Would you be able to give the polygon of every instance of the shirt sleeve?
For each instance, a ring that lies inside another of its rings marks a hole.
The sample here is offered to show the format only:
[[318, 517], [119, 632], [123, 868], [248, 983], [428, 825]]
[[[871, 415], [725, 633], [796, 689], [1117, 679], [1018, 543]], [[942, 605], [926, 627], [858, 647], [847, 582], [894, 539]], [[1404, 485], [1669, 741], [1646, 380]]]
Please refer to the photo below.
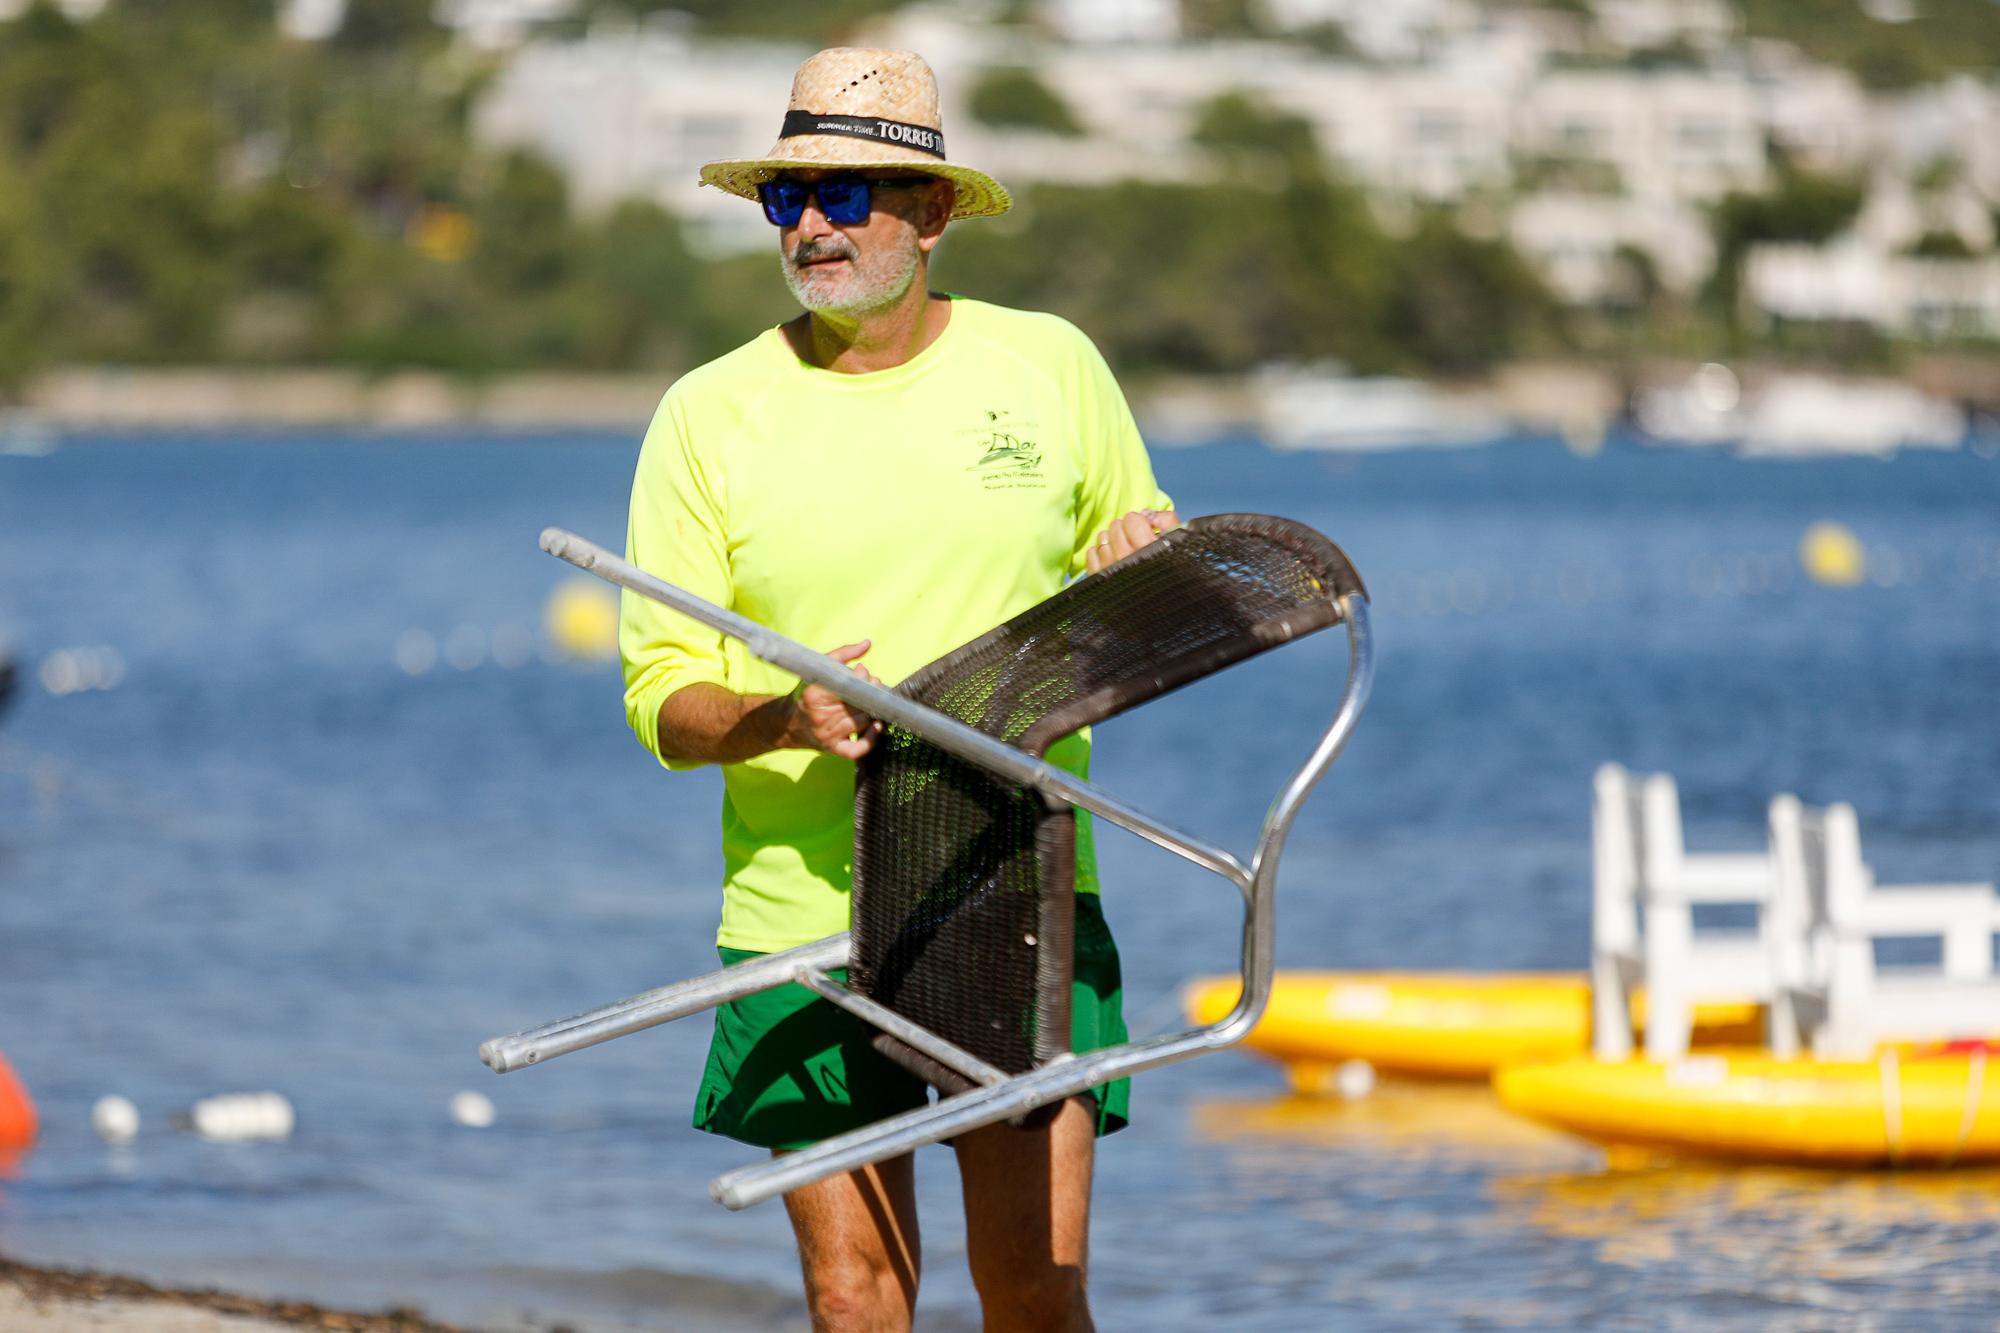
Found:
[[[628, 523], [627, 559], [638, 567], [720, 606], [732, 606], [733, 588], [724, 518], [723, 475], [692, 441], [684, 407], [669, 390], [644, 438], [633, 482]], [[628, 722], [639, 741], [670, 770], [698, 768], [702, 762], [667, 757], [659, 750], [658, 715], [662, 702], [678, 691], [701, 681], [729, 686], [728, 657], [720, 634], [658, 603], [627, 590], [621, 596], [619, 635]]]
[[1076, 522], [1069, 572], [1073, 578], [1087, 572], [1087, 553], [1098, 535], [1116, 518], [1139, 509], [1172, 509], [1173, 503], [1155, 480], [1150, 459], [1126, 399], [1101, 354], [1085, 335], [1077, 333], [1078, 354], [1074, 393], [1080, 436], [1082, 472], [1075, 504]]

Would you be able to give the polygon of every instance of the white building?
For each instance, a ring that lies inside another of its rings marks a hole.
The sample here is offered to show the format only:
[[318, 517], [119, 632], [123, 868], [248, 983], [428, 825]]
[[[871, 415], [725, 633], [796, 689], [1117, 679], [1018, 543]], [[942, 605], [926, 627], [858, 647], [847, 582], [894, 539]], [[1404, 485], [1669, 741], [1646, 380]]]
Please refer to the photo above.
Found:
[[1480, 7], [1469, 0], [1399, 0], [1395, 3], [1383, 3], [1379, 0], [1263, 0], [1261, 10], [1280, 31], [1298, 32], [1331, 26], [1339, 27], [1355, 51], [1374, 61], [1411, 63], [1421, 59], [1444, 39], [1480, 28], [1483, 18]]
[[1615, 169], [1625, 191], [1639, 199], [1706, 202], [1732, 190], [1757, 190], [1764, 184], [1766, 169], [1764, 127], [1755, 90], [1745, 76], [1682, 71], [1560, 70], [1548, 73], [1526, 89], [1515, 126], [1514, 145], [1522, 155], [1596, 162]]
[[1043, 22], [1068, 42], [1089, 45], [1113, 43], [1162, 43], [1177, 40], [1182, 32], [1179, 0], [1044, 0], [1037, 9]]
[[1524, 255], [1536, 262], [1558, 296], [1572, 304], [1599, 304], [1618, 294], [1620, 249], [1627, 246], [1647, 254], [1664, 289], [1681, 294], [1691, 294], [1714, 267], [1714, 243], [1701, 213], [1688, 205], [1644, 202], [1625, 196], [1543, 193], [1523, 198], [1516, 206], [1510, 220], [1510, 239]]
[[1376, 67], [1320, 58], [1297, 48], [1266, 44], [1240, 43], [1121, 51], [1114, 57], [1091, 57], [1079, 52], [1050, 52], [1039, 72], [1074, 109], [1093, 135], [1124, 145], [1128, 174], [1151, 175], [1159, 163], [1179, 177], [1201, 166], [1188, 152], [1188, 139], [1204, 107], [1218, 97], [1237, 92], [1309, 123], [1324, 154], [1342, 172], [1370, 189], [1431, 199], [1456, 199], [1481, 186], [1504, 185], [1508, 177], [1507, 90], [1423, 68]]
[[520, 44], [537, 27], [569, 17], [576, 10], [576, 0], [437, 0], [433, 10], [439, 23], [455, 31], [474, 46], [491, 50], [508, 48]]
[[[1169, 41], [1168, 11], [1149, 0], [1063, 0], [1043, 6], [1044, 18], [1077, 40], [983, 22], [978, 11], [943, 5], [911, 5], [879, 20], [854, 40], [922, 51], [938, 73], [950, 152], [1013, 184], [1212, 179], [1217, 164], [1188, 140], [1205, 106], [1233, 92], [1305, 119], [1332, 166], [1384, 200], [1453, 202], [1522, 188], [1522, 162], [1593, 163], [1607, 179], [1601, 195], [1538, 187], [1515, 205], [1507, 230], [1568, 300], [1591, 303], [1609, 295], [1621, 245], [1646, 252], [1667, 289], [1690, 292], [1707, 276], [1715, 257], [1702, 207], [1728, 192], [1768, 186], [1767, 140], [1778, 142], [1810, 169], [1878, 177], [1860, 230], [1878, 253], [1903, 248], [1926, 231], [1956, 230], [1975, 251], [1991, 243], [1991, 202], [2000, 196], [2000, 87], [1967, 79], [1890, 100], [1870, 98], [1852, 77], [1772, 48], [1733, 71], [1550, 68], [1548, 42], [1520, 12], [1482, 12], [1464, 0], [1372, 7], [1357, 0], [1266, 0], [1266, 14], [1290, 26], [1336, 21], [1359, 33], [1378, 9], [1380, 49], [1423, 52], [1421, 62], [1379, 64], [1331, 58], [1296, 43]], [[716, 246], [764, 243], [757, 212], [695, 185], [703, 161], [761, 151], [772, 139], [803, 46], [695, 41], [681, 30], [657, 27], [523, 45], [480, 105], [474, 127], [486, 140], [532, 146], [565, 167], [585, 208], [636, 195], [661, 202]], [[966, 104], [983, 70], [1028, 68], [1070, 106], [1085, 132], [1075, 138], [979, 125]], [[1735, 20], [1716, 0], [1623, 0], [1599, 5], [1598, 19], [1619, 43], [1707, 42]], [[1958, 164], [1955, 183], [1917, 195], [1888, 188], [1940, 157]], [[450, 0], [464, 15], [481, 5], [553, 11], [568, 0]], [[1889, 305], [1938, 308], [1929, 294]]]
[[1745, 261], [1745, 298], [1754, 308], [1774, 317], [1800, 321], [1856, 321], [1895, 333], [1929, 337], [1947, 335], [2000, 336], [2000, 257], [1960, 260], [1926, 259], [1888, 254], [1856, 237], [1824, 247], [1801, 245], [1763, 245], [1752, 247]]
[[755, 208], [710, 189], [698, 188], [699, 168], [708, 160], [760, 154], [775, 142], [794, 71], [810, 49], [776, 44], [705, 44], [697, 49], [681, 34], [657, 27], [595, 32], [585, 41], [526, 44], [514, 57], [477, 107], [473, 130], [484, 142], [533, 148], [564, 169], [579, 208], [602, 209], [632, 196], [657, 202], [689, 223], [697, 237], [726, 248], [762, 243], [767, 226]]
[[1741, 24], [1737, 9], [1721, 0], [1593, 0], [1591, 7], [1601, 39], [1615, 49], [1625, 51], [1656, 49], [1682, 43], [1704, 51], [1717, 51], [1737, 37]]
[[1845, 70], [1802, 64], [1761, 78], [1758, 84], [1762, 118], [1770, 138], [1788, 152], [1799, 166], [1824, 173], [1849, 174], [1865, 169], [1876, 152], [1878, 110], [1856, 78]]
[[1886, 254], [1910, 248], [1926, 235], [1954, 235], [1970, 251], [1979, 252], [1992, 248], [1996, 238], [1995, 220], [1989, 203], [1964, 183], [1955, 181], [1931, 190], [1917, 190], [1907, 177], [1885, 170], [1876, 175], [1852, 229], [1859, 239]]
[[2000, 80], [1958, 76], [1944, 83], [1883, 100], [1875, 117], [1877, 158], [1906, 175], [1915, 176], [1940, 161], [1953, 164], [1964, 182], [1988, 200], [2000, 204]]

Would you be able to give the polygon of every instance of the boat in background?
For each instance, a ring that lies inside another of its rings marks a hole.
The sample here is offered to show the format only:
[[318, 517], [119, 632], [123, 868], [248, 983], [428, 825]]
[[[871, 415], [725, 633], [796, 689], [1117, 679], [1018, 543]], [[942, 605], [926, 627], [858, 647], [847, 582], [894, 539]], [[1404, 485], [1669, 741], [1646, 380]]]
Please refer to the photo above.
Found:
[[1455, 394], [1422, 381], [1390, 377], [1354, 377], [1335, 366], [1269, 366], [1253, 375], [1250, 387], [1255, 423], [1261, 436], [1275, 448], [1297, 450], [1368, 451], [1414, 447], [1471, 447], [1497, 442], [1516, 431], [1516, 423], [1477, 396]]
[[[1312, 1094], [1336, 1089], [1340, 1065], [1358, 1059], [1388, 1073], [1431, 1078], [1483, 1080], [1505, 1065], [1563, 1060], [1587, 1052], [1592, 1032], [1589, 979], [1582, 973], [1496, 973], [1283, 971], [1275, 976], [1269, 1006], [1243, 1045], [1280, 1063], [1295, 1089]], [[1752, 1043], [1762, 1038], [1762, 1009], [1747, 1000], [1696, 1005], [1695, 1041], [1704, 1046]], [[1184, 995], [1186, 1012], [1196, 1023], [1215, 1023], [1235, 1005], [1240, 992], [1235, 978], [1207, 978], [1191, 982]], [[1644, 1023], [1643, 993], [1634, 1003], [1635, 1021]]]
[[1706, 362], [1681, 382], [1641, 388], [1632, 395], [1633, 422], [1653, 443], [1670, 446], [1732, 447], [1740, 457], [1793, 458], [1828, 456], [1888, 457], [1905, 448], [1956, 449], [1966, 445], [1971, 422], [1962, 408], [1901, 381], [1882, 379], [1840, 379], [1804, 373], [1777, 374], [1747, 386], [1725, 365]]
[[1847, 1061], [1775, 1058], [1764, 1052], [1693, 1054], [1681, 1060], [1601, 1062], [1585, 1058], [1502, 1069], [1493, 1080], [1501, 1104], [1521, 1115], [1611, 1147], [1711, 1158], [1850, 1167], [1931, 1166], [2000, 1162], [2000, 1058], [2000, 1047], [1983, 1041], [1885, 1049], [1874, 1059]]

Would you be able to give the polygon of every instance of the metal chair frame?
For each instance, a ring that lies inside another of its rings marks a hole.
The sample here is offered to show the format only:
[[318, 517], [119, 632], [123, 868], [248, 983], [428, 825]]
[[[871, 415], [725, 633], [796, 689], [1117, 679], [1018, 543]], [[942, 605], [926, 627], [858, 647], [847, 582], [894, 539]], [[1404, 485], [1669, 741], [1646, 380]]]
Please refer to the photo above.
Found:
[[1216, 1023], [1079, 1054], [1065, 1054], [1012, 1076], [833, 979], [827, 970], [845, 965], [850, 951], [846, 932], [483, 1043], [479, 1057], [497, 1073], [506, 1073], [786, 983], [802, 984], [973, 1082], [978, 1086], [779, 1158], [726, 1172], [710, 1184], [712, 1198], [737, 1210], [815, 1182], [1062, 1101], [1093, 1086], [1234, 1045], [1254, 1026], [1270, 998], [1274, 961], [1274, 899], [1278, 864], [1287, 835], [1305, 798], [1343, 751], [1373, 686], [1374, 659], [1366, 593], [1353, 590], [1337, 597], [1348, 635], [1349, 665], [1335, 715], [1303, 765], [1281, 790], [1266, 817], [1248, 865], [1225, 849], [1173, 829], [1094, 785], [935, 710], [866, 681], [835, 660], [648, 574], [592, 542], [552, 527], [541, 534], [541, 549], [607, 581], [672, 608], [746, 645], [752, 654], [999, 777], [1118, 825], [1235, 885], [1244, 899], [1241, 952], [1242, 995], [1232, 1011]]

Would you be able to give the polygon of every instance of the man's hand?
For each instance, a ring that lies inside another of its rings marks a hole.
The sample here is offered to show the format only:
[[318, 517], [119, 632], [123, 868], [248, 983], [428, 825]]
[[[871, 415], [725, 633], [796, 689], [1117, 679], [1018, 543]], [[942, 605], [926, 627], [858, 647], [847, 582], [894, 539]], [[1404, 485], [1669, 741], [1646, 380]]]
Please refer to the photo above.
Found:
[[[785, 729], [786, 747], [813, 749], [855, 761], [870, 751], [882, 725], [820, 686], [807, 684], [787, 696], [791, 712]], [[828, 655], [844, 663], [856, 663], [851, 670], [870, 683], [881, 683], [857, 660], [867, 652], [873, 641], [865, 640], [833, 649]]]
[[1160, 534], [1180, 526], [1180, 521], [1174, 511], [1143, 510], [1127, 513], [1109, 525], [1089, 550], [1086, 559], [1088, 572], [1094, 574], [1155, 541]]

